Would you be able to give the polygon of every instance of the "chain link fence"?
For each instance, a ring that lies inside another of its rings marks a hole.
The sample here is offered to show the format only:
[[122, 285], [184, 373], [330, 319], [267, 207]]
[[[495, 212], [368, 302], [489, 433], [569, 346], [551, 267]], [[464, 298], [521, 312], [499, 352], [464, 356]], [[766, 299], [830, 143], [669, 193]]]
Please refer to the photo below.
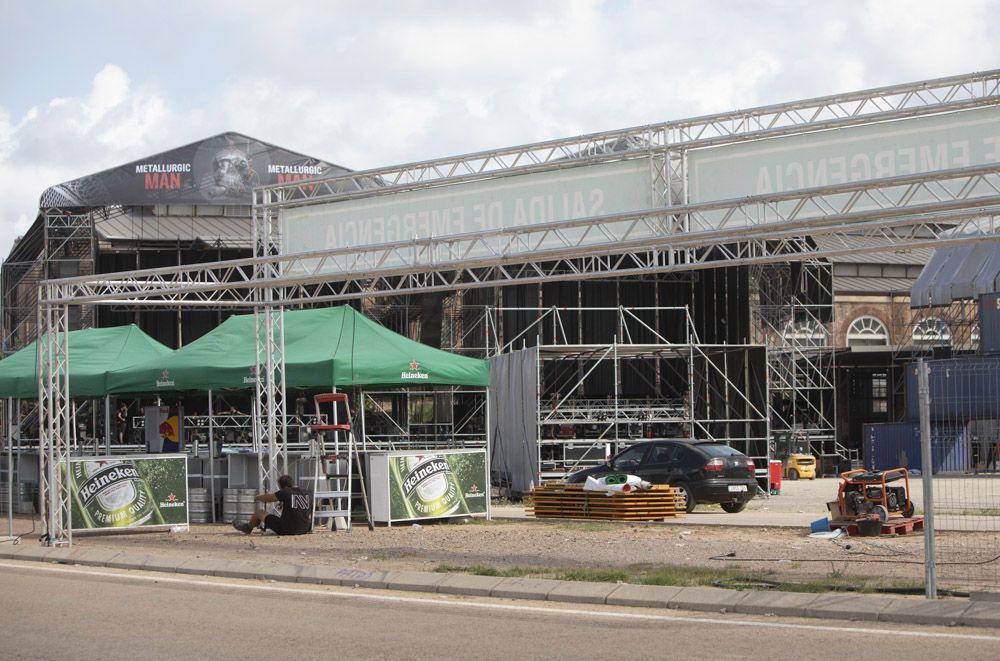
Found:
[[[934, 536], [932, 542], [935, 577], [939, 588], [1000, 593], [1000, 356], [971, 356], [957, 359], [931, 361], [917, 366], [914, 375], [917, 379], [916, 389], [918, 413], [926, 411], [921, 427], [929, 428], [930, 480], [932, 491]], [[926, 368], [926, 385], [921, 388], [920, 369]]]

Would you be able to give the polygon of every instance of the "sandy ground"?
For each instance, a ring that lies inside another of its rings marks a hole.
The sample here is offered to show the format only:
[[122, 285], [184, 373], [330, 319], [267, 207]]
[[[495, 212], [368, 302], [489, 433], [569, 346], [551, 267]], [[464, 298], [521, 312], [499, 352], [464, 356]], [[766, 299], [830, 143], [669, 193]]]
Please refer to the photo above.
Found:
[[[836, 479], [786, 484], [782, 495], [753, 501], [745, 512], [733, 515], [704, 505], [685, 518], [674, 521], [640, 524], [543, 521], [526, 518], [518, 505], [495, 507], [495, 520], [474, 519], [463, 524], [436, 522], [369, 529], [357, 524], [350, 533], [319, 530], [311, 535], [284, 538], [268, 535], [246, 536], [225, 525], [195, 525], [186, 533], [155, 532], [104, 536], [75, 536], [74, 544], [82, 548], [104, 548], [132, 552], [252, 560], [268, 563], [322, 564], [346, 567], [432, 571], [443, 565], [461, 566], [484, 565], [500, 568], [527, 567], [560, 570], [576, 568], [613, 568], [639, 564], [696, 566], [717, 569], [732, 567], [764, 572], [775, 581], [802, 581], [849, 577], [919, 582], [923, 581], [923, 534], [866, 538], [817, 539], [809, 537], [809, 522], [826, 515], [826, 501], [836, 496]], [[1000, 525], [994, 524], [987, 533], [940, 533], [938, 548], [954, 548], [965, 560], [978, 561], [1000, 549]], [[996, 561], [976, 567], [974, 583], [981, 583], [984, 577], [1000, 591], [1000, 564]], [[15, 522], [15, 535], [29, 532], [32, 520], [18, 517]], [[970, 589], [963, 582], [970, 572], [963, 572], [950, 579], [952, 587]]]

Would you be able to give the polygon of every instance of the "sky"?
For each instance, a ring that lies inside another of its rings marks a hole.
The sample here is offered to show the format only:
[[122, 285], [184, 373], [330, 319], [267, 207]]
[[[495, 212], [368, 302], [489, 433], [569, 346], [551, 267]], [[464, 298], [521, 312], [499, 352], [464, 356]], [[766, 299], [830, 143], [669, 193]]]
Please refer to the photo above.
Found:
[[129, 0], [52, 1], [0, 0], [0, 254], [4, 255], [35, 219], [39, 196], [48, 186], [231, 130], [353, 169], [372, 168], [912, 81], [1000, 68], [1000, 42], [993, 33], [1000, 20], [1000, 0], [843, 0], [836, 2], [777, 0], [490, 0], [389, 1]]

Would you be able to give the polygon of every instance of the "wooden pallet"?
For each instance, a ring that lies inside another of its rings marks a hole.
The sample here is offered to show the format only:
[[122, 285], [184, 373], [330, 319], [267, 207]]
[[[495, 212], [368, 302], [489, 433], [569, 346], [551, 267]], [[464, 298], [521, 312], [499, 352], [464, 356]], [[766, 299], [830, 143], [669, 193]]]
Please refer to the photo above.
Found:
[[549, 484], [533, 489], [525, 501], [526, 513], [537, 518], [550, 518], [625, 521], [641, 521], [662, 520], [681, 516], [685, 513], [684, 498], [677, 489], [668, 486], [654, 485], [650, 490], [633, 492], [626, 494], [616, 493], [609, 496], [605, 492], [584, 491], [581, 485]]
[[[911, 517], [909, 518], [890, 519], [882, 523], [881, 535], [904, 535], [923, 531], [923, 525], [924, 521], [923, 517]], [[851, 536], [859, 536], [859, 530], [856, 521], [832, 521], [830, 524], [831, 529], [844, 529]]]

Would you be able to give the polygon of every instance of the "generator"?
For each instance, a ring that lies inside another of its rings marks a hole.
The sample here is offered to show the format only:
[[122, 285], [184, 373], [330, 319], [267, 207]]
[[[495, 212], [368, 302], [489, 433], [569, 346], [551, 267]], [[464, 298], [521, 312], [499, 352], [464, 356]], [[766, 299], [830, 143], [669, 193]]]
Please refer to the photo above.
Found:
[[910, 491], [907, 468], [895, 468], [883, 471], [854, 470], [841, 473], [838, 494], [839, 505], [842, 517], [846, 520], [875, 517], [883, 522], [891, 516], [900, 516], [906, 518], [913, 516], [915, 508], [909, 496]]

